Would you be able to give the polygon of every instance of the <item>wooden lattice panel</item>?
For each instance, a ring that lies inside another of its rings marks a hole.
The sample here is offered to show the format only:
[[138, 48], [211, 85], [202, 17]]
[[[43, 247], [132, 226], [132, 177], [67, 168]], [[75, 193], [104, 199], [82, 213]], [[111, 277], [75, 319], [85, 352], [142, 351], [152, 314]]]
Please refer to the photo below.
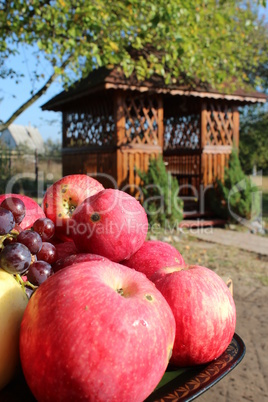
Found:
[[82, 111], [63, 114], [64, 124], [64, 128], [63, 147], [83, 147], [92, 146], [96, 147], [109, 146], [114, 143], [115, 131], [115, 125], [113, 115], [112, 106], [106, 102], [102, 102], [95, 105], [90, 105], [87, 109]]
[[172, 117], [165, 119], [164, 124], [165, 129], [164, 134], [164, 150], [183, 149], [191, 149], [195, 150], [200, 148], [200, 115], [189, 115], [187, 116], [180, 116]]
[[157, 145], [159, 144], [158, 133], [158, 106], [157, 99], [138, 96], [139, 97], [135, 97], [127, 98], [123, 101], [123, 107], [125, 115], [125, 136], [118, 145], [129, 144], [140, 144]]
[[205, 145], [228, 145], [232, 146], [233, 142], [234, 127], [233, 116], [233, 112], [229, 109], [227, 105], [215, 104], [209, 104], [206, 113], [206, 136]]

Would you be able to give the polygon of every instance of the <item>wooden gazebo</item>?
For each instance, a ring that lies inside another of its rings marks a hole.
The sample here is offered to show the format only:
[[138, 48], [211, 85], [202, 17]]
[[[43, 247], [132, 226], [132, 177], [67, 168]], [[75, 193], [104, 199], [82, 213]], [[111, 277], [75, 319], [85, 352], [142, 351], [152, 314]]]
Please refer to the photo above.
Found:
[[63, 175], [78, 173], [87, 173], [95, 176], [107, 187], [118, 187], [134, 194], [141, 182], [136, 169], [147, 170], [150, 156], [162, 154], [168, 170], [178, 179], [181, 190], [180, 195], [199, 197], [201, 191], [209, 185], [213, 184], [216, 178], [223, 178], [224, 167], [228, 165], [228, 159], [233, 145], [239, 146], [239, 106], [266, 101], [266, 97], [263, 93], [238, 90], [231, 93], [220, 93], [212, 89], [191, 88], [179, 85], [165, 85], [160, 76], [140, 83], [134, 78], [126, 79], [119, 70], [102, 68], [91, 73], [88, 77], [72, 87], [56, 96], [44, 105], [42, 110], [62, 111], [62, 151]]

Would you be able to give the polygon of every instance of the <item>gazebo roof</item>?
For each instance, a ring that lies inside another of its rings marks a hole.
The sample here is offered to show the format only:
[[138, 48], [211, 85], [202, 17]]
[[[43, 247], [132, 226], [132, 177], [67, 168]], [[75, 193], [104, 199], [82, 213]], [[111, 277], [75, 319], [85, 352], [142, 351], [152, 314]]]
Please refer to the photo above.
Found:
[[267, 95], [263, 93], [253, 90], [238, 89], [231, 91], [221, 92], [209, 87], [204, 87], [198, 86], [192, 87], [187, 85], [175, 84], [165, 84], [163, 78], [159, 76], [155, 76], [145, 81], [139, 81], [133, 76], [126, 78], [122, 72], [118, 68], [110, 69], [103, 67], [91, 72], [86, 78], [82, 79], [74, 84], [67, 90], [62, 92], [54, 97], [42, 106], [42, 110], [49, 110], [60, 111], [64, 109], [67, 104], [86, 96], [95, 95], [98, 93], [112, 89], [117, 90], [145, 92], [168, 94], [173, 96], [177, 95], [200, 98], [223, 99], [237, 102], [242, 104], [259, 103], [265, 103], [267, 99]]

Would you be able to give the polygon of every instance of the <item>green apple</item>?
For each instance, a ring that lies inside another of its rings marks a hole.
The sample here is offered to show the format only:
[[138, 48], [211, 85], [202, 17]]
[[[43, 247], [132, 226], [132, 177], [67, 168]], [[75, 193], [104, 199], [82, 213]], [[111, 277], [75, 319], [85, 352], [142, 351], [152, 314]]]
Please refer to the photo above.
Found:
[[9, 383], [16, 373], [19, 363], [19, 338], [20, 326], [23, 314], [28, 302], [27, 296], [13, 276], [0, 268], [0, 390], [4, 388]]

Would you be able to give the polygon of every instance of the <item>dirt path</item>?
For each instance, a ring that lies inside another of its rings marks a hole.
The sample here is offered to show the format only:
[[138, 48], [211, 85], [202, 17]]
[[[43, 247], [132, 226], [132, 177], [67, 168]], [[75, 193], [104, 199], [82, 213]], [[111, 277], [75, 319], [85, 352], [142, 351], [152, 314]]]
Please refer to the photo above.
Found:
[[[203, 240], [208, 238], [202, 235], [202, 240], [196, 239], [192, 241], [185, 237], [176, 245], [183, 255], [186, 261], [193, 263], [197, 260], [200, 265], [204, 265], [214, 270], [222, 277], [231, 277], [234, 285], [234, 298], [237, 310], [237, 321], [236, 332], [243, 340], [246, 346], [246, 354], [243, 360], [236, 368], [217, 384], [204, 394], [197, 398], [198, 402], [268, 402], [268, 259], [266, 255], [268, 240], [260, 242], [261, 237], [253, 235], [243, 237], [243, 244], [241, 236], [236, 236], [232, 232], [232, 238], [226, 234], [224, 242], [214, 231], [214, 236], [210, 235], [209, 243]], [[258, 252], [252, 252], [250, 240], [254, 236], [254, 244], [259, 244]]]
[[268, 237], [264, 237], [253, 234], [246, 232], [240, 232], [229, 230], [217, 228], [208, 228], [200, 230], [200, 228], [195, 230], [193, 229], [191, 230], [191, 234], [201, 240], [205, 241], [214, 242], [225, 245], [229, 246], [233, 246], [245, 250], [268, 256]]
[[268, 286], [259, 287], [254, 284], [250, 286], [241, 284], [240, 287], [236, 286], [234, 296], [237, 309], [237, 327], [236, 331], [242, 338], [246, 346], [246, 355], [240, 364], [228, 375], [205, 394], [199, 397], [197, 401], [204, 402], [238, 402], [242, 401], [263, 402], [268, 401], [268, 336], [268, 311], [267, 307], [268, 293]]

